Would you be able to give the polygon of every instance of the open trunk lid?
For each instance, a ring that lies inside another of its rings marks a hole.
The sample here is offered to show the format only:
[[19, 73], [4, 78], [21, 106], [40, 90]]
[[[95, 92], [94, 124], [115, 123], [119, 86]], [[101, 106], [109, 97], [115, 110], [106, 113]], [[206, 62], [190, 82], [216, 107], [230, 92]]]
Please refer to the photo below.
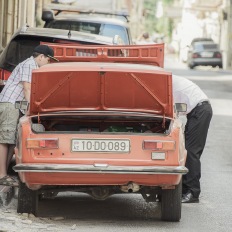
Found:
[[[158, 53], [154, 53], [154, 49], [160, 52], [164, 48], [157, 45], [143, 46], [117, 46], [116, 51], [126, 50], [127, 55], [120, 57], [117, 52], [113, 56], [112, 47], [104, 47], [104, 53], [98, 52], [86, 59], [86, 55], [74, 54], [67, 57], [68, 51], [75, 49], [76, 52], [78, 47], [68, 45], [66, 51], [64, 46], [59, 45], [58, 48], [54, 48], [57, 59], [63, 58], [64, 62], [50, 64], [33, 71], [31, 93], [30, 115], [55, 112], [68, 111], [82, 111], [86, 110], [101, 111], [120, 111], [150, 113], [167, 117], [173, 117], [172, 83], [171, 74], [156, 66], [155, 65], [156, 61], [162, 67], [162, 58], [157, 57]], [[140, 49], [146, 49], [146, 55], [140, 56], [144, 53]], [[84, 61], [93, 61], [91, 62], [82, 62]], [[63, 55], [61, 57], [61, 49]], [[71, 60], [73, 62], [66, 62]]]

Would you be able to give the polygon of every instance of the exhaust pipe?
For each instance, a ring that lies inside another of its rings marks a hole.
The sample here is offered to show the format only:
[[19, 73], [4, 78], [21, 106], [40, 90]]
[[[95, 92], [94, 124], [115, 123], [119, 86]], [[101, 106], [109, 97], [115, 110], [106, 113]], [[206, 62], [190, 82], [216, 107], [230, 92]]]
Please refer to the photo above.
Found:
[[133, 182], [129, 182], [131, 183], [128, 183], [128, 185], [124, 185], [120, 186], [121, 191], [127, 193], [131, 193], [138, 192], [140, 190], [140, 186], [137, 184]]

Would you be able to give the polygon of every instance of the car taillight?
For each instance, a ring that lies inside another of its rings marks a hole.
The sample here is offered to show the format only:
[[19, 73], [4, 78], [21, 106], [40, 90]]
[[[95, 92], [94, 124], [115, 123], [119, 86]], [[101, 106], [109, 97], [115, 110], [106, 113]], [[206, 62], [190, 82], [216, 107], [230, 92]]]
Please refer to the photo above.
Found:
[[219, 58], [223, 57], [222, 56], [220, 52], [219, 54], [218, 52], [214, 54], [214, 57]]
[[5, 84], [5, 82], [9, 77], [11, 73], [8, 71], [1, 69], [0, 70], [0, 78], [1, 84]]
[[201, 56], [197, 53], [193, 53], [192, 56], [192, 58], [199, 58]]
[[146, 150], [175, 150], [175, 141], [143, 141], [143, 149]]
[[26, 147], [29, 149], [36, 149], [34, 148], [43, 149], [55, 149], [59, 147], [59, 143], [58, 139], [54, 138], [56, 139], [50, 138], [52, 139], [27, 139], [26, 143]]

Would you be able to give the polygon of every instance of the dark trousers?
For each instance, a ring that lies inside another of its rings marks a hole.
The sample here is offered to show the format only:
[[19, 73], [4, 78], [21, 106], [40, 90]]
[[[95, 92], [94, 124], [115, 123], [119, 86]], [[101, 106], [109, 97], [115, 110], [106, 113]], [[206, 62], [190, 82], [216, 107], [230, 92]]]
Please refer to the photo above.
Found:
[[189, 171], [186, 175], [183, 175], [183, 193], [190, 191], [194, 197], [199, 197], [201, 191], [200, 187], [201, 169], [201, 165], [200, 158], [202, 153], [205, 146], [208, 130], [212, 116], [212, 108], [210, 104], [202, 104], [204, 105], [196, 106], [187, 116], [187, 122], [185, 128], [185, 146], [187, 151], [187, 155], [186, 166]]

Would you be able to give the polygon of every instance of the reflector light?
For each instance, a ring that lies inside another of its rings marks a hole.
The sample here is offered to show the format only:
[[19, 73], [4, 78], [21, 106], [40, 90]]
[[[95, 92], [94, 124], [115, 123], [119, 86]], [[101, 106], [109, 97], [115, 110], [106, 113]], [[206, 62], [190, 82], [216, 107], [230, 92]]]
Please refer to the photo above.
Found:
[[200, 57], [200, 55], [196, 53], [192, 54], [193, 59], [194, 58], [196, 58]]
[[175, 141], [143, 141], [143, 149], [146, 150], [175, 150]]
[[158, 149], [162, 149], [163, 145], [163, 143], [162, 142], [158, 142], [157, 141], [156, 146]]
[[40, 148], [41, 147], [45, 147], [46, 145], [45, 144], [45, 140], [43, 140], [39, 141]]
[[29, 149], [37, 149], [35, 148], [42, 149], [40, 148], [49, 149], [55, 149], [59, 147], [58, 139], [27, 139], [26, 143], [26, 147]]
[[220, 53], [216, 53], [216, 57], [219, 58], [221, 58], [222, 57]]

